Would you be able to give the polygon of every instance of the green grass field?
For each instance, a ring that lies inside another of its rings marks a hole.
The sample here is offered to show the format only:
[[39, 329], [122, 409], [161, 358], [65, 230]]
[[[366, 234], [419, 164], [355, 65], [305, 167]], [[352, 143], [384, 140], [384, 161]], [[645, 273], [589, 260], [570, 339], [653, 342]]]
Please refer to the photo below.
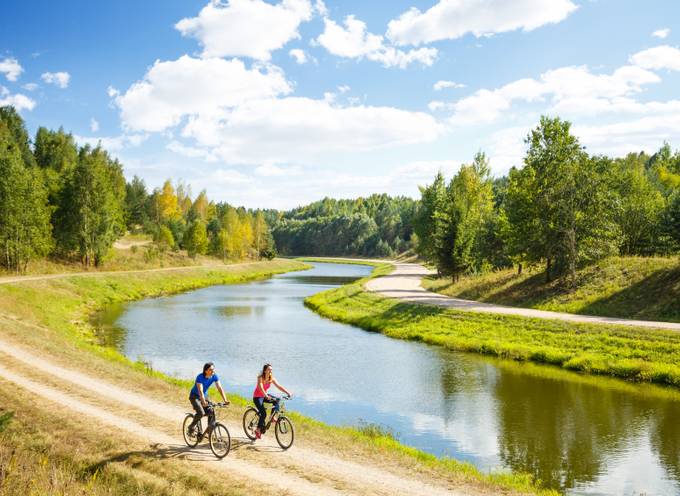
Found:
[[455, 297], [505, 305], [581, 314], [649, 320], [680, 321], [680, 259], [676, 257], [671, 258], [653, 257], [612, 257], [578, 270], [577, 282], [573, 287], [560, 280], [545, 284], [544, 274], [539, 271], [526, 271], [520, 276], [512, 269], [465, 277], [453, 284], [450, 279], [424, 279], [423, 286], [427, 289]]

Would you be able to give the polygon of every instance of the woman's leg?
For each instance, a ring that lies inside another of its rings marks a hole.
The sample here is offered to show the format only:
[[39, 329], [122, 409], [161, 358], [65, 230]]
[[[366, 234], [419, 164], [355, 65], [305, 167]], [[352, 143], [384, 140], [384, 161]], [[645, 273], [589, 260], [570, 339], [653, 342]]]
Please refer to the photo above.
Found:
[[205, 411], [200, 401], [200, 398], [195, 396], [190, 396], [190, 401], [195, 411], [194, 419], [190, 426], [193, 429], [198, 423], [205, 414]]
[[253, 398], [253, 401], [259, 413], [258, 430], [259, 428], [260, 432], [264, 429], [266, 417], [266, 410], [264, 406], [264, 398], [261, 397], [257, 398]]

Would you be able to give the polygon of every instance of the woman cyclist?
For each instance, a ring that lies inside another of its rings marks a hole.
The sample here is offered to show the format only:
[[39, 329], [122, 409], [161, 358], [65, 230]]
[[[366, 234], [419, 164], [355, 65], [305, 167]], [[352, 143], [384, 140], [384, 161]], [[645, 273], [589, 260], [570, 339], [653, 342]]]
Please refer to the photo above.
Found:
[[253, 401], [259, 412], [259, 417], [258, 426], [255, 432], [256, 438], [260, 439], [265, 426], [266, 414], [264, 403], [273, 403], [273, 412], [279, 411], [279, 399], [268, 394], [268, 388], [273, 384], [281, 391], [290, 397], [292, 394], [276, 381], [272, 374], [272, 366], [268, 363], [263, 366], [262, 373], [258, 375], [256, 387], [253, 394]]

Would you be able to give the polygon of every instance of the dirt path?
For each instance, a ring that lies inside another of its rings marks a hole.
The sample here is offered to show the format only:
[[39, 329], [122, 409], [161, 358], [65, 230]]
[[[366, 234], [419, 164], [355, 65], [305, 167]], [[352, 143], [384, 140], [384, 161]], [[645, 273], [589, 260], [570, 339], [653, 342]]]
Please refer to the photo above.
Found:
[[[284, 453], [270, 437], [256, 443], [250, 442], [243, 436], [241, 426], [227, 423], [233, 439], [240, 446], [219, 463], [208, 457], [202, 460], [212, 462], [201, 466], [227, 473], [231, 476], [272, 487], [272, 492], [286, 491], [291, 494], [311, 495], [362, 494], [379, 496], [396, 494], [413, 495], [483, 494], [466, 488], [462, 491], [437, 483], [404, 477], [382, 468], [354, 462], [302, 446], [295, 446]], [[69, 408], [79, 415], [89, 417], [109, 426], [129, 433], [154, 446], [181, 447], [181, 432], [180, 423], [188, 408], [157, 401], [73, 369], [63, 367], [44, 357], [36, 356], [35, 352], [0, 338], [0, 378], [36, 393], [49, 401]], [[139, 423], [140, 411], [151, 422], [155, 417], [157, 428], [151, 428]], [[20, 370], [33, 370], [29, 378]], [[174, 426], [163, 430], [163, 425]]]
[[395, 269], [390, 275], [370, 280], [366, 285], [367, 289], [384, 296], [414, 303], [432, 305], [464, 311], [512, 315], [534, 318], [560, 320], [573, 322], [620, 325], [673, 330], [680, 331], [680, 323], [660, 322], [582, 315], [515, 307], [511, 307], [456, 298], [428, 291], [421, 286], [421, 279], [430, 274], [429, 270], [421, 265], [412, 263], [394, 263]]

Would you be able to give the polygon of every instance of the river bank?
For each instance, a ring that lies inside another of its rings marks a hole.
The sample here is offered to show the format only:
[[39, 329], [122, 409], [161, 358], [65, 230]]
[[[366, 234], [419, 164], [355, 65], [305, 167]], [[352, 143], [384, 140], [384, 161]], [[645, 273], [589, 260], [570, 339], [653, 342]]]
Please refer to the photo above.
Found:
[[[32, 349], [37, 358], [44, 357], [61, 365], [81, 370], [134, 391], [141, 383], [150, 397], [184, 405], [188, 382], [165, 376], [141, 363], [132, 362], [113, 350], [100, 346], [89, 318], [104, 304], [166, 294], [209, 285], [250, 280], [289, 270], [300, 270], [304, 265], [293, 261], [276, 261], [248, 265], [233, 269], [207, 268], [166, 273], [103, 275], [99, 277], [76, 277], [59, 279], [28, 281], [18, 284], [9, 284], [0, 288], [0, 317], [2, 321], [3, 339]], [[453, 489], [462, 488], [472, 493], [505, 491], [538, 492], [527, 476], [507, 474], [482, 474], [471, 466], [448, 459], [440, 459], [404, 446], [380, 432], [350, 428], [329, 427], [308, 418], [294, 416], [305, 434], [301, 445], [314, 450], [321, 450], [343, 459], [357, 459], [373, 465], [378, 458], [383, 469], [417, 479], [426, 476]], [[7, 408], [23, 411], [21, 402], [8, 400]], [[241, 411], [237, 407], [228, 414], [231, 421], [237, 421]], [[275, 465], [282, 463], [272, 455], [266, 459]], [[243, 398], [231, 397], [234, 404], [243, 405]], [[23, 421], [20, 415], [16, 425], [21, 426]], [[23, 438], [17, 435], [14, 439], [18, 442]], [[96, 458], [96, 451], [87, 455]], [[78, 431], [68, 430], [74, 436]], [[49, 416], [49, 408], [43, 413]]]

